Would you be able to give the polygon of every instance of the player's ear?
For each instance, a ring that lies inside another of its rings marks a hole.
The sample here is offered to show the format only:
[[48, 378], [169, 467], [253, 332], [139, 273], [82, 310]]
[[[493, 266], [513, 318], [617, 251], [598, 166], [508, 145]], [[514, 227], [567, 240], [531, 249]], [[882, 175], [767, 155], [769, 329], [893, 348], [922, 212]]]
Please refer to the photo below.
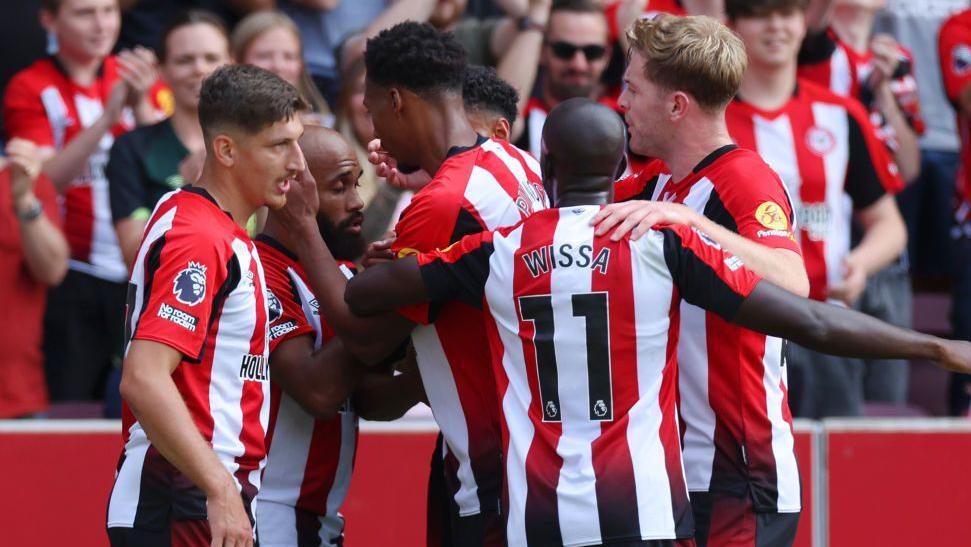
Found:
[[681, 91], [675, 91], [669, 95], [670, 99], [668, 103], [668, 114], [672, 121], [680, 119], [686, 115], [688, 108], [692, 101], [692, 99], [685, 93]]
[[393, 87], [389, 89], [389, 96], [391, 107], [392, 112], [400, 115], [403, 109], [403, 105], [402, 96], [401, 92], [396, 88]]
[[493, 129], [493, 138], [500, 140], [509, 141], [511, 132], [510, 123], [505, 117], [499, 117]]
[[235, 163], [237, 156], [236, 144], [233, 138], [229, 135], [225, 133], [219, 133], [213, 138], [212, 147], [212, 155], [216, 162], [227, 168], [232, 167]]

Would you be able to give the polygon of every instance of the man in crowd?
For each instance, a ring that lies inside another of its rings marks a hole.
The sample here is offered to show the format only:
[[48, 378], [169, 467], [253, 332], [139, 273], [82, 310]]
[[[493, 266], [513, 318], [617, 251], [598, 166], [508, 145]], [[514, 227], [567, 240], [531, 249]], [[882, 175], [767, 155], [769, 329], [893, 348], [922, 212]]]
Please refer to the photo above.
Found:
[[71, 248], [70, 269], [63, 283], [50, 293], [45, 323], [44, 351], [48, 384], [52, 401], [101, 399], [109, 370], [120, 363], [122, 326], [127, 272], [112, 225], [104, 169], [112, 139], [139, 124], [154, 123], [158, 119], [147, 93], [155, 81], [154, 54], [142, 48], [110, 56], [118, 35], [120, 23], [118, 0], [44, 0], [41, 12], [41, 24], [57, 41], [57, 54], [39, 60], [10, 80], [4, 96], [4, 119], [7, 138], [21, 137], [56, 152], [44, 164], [44, 171], [63, 197], [64, 231]]
[[13, 418], [33, 415], [45, 411], [48, 399], [43, 370], [42, 341], [42, 321], [48, 286], [57, 285], [67, 272], [68, 246], [61, 229], [59, 209], [56, 200], [56, 192], [50, 182], [40, 174], [43, 154], [34, 144], [22, 139], [14, 139], [6, 145], [7, 158], [0, 158], [0, 265], [0, 286], [5, 288], [0, 315], [8, 326], [5, 343], [6, 355], [0, 368], [5, 379], [0, 388], [0, 418]]
[[199, 102], [199, 118], [206, 144], [206, 160], [199, 183], [165, 196], [150, 219], [133, 268], [127, 321], [129, 338], [120, 390], [125, 402], [123, 426], [125, 446], [108, 506], [107, 527], [112, 546], [199, 545], [253, 545], [253, 500], [258, 492], [266, 454], [270, 393], [268, 360], [268, 307], [264, 275], [257, 250], [243, 226], [258, 207], [282, 208], [292, 181], [306, 167], [297, 141], [303, 130], [298, 113], [307, 107], [295, 89], [277, 76], [252, 66], [231, 66], [218, 69], [202, 85]]

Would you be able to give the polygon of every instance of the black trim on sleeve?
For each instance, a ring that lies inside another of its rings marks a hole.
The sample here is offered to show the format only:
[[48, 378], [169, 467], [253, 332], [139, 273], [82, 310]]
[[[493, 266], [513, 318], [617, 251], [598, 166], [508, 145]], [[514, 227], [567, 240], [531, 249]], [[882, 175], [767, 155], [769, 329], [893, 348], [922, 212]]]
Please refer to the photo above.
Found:
[[716, 223], [737, 234], [738, 230], [737, 222], [733, 215], [728, 211], [716, 190], [713, 189], [703, 211], [703, 215]]
[[439, 259], [421, 266], [421, 275], [432, 303], [441, 303], [448, 300], [458, 299], [481, 310], [485, 283], [489, 275], [489, 260], [494, 250], [493, 243], [483, 242], [480, 247], [463, 255], [453, 262], [449, 262]]
[[693, 168], [692, 172], [696, 174], [700, 172], [711, 165], [720, 158], [726, 154], [738, 148], [734, 143], [722, 146], [713, 151], [704, 158]]
[[815, 64], [829, 60], [836, 50], [837, 44], [830, 34], [829, 29], [825, 29], [819, 32], [808, 32], [805, 37], [798, 53], [797, 61], [799, 65], [810, 65]]
[[645, 200], [649, 201], [652, 197], [659, 181], [659, 175], [655, 175], [643, 186], [640, 192], [622, 201]]
[[486, 229], [467, 209], [461, 207], [456, 218], [452, 233], [449, 240], [449, 244], [454, 244], [466, 236], [479, 233]]
[[142, 308], [139, 312], [138, 319], [134, 328], [126, 340], [126, 343], [130, 341], [141, 324], [141, 320], [146, 311], [151, 300], [151, 293], [155, 276], [159, 271], [161, 260], [161, 255], [166, 242], [166, 237], [164, 233], [153, 242], [145, 258], [143, 269], [145, 273], [145, 285], [143, 291]]
[[874, 165], [874, 159], [871, 155], [861, 127], [856, 118], [847, 112], [848, 124], [848, 134], [849, 154], [845, 185], [845, 190], [852, 200], [854, 209], [859, 210], [870, 206], [887, 193], [877, 172], [878, 167]]
[[689, 248], [685, 246], [679, 234], [670, 228], [661, 228], [664, 239], [664, 258], [675, 285], [685, 301], [715, 313], [730, 322], [735, 316], [744, 299], [722, 280], [715, 271]]

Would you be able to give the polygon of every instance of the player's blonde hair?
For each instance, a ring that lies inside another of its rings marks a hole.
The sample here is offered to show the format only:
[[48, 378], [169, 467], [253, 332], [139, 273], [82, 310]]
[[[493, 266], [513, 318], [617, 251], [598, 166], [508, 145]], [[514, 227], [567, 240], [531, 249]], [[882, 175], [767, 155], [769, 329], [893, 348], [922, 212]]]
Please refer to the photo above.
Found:
[[672, 90], [684, 91], [693, 97], [702, 108], [709, 110], [721, 109], [730, 102], [737, 92], [747, 65], [747, 58], [742, 41], [729, 29], [714, 19], [706, 16], [691, 16], [683, 17], [661, 14], [652, 19], [639, 19], [628, 29], [627, 34], [631, 52], [636, 52], [645, 59], [644, 69], [646, 77], [653, 83]]

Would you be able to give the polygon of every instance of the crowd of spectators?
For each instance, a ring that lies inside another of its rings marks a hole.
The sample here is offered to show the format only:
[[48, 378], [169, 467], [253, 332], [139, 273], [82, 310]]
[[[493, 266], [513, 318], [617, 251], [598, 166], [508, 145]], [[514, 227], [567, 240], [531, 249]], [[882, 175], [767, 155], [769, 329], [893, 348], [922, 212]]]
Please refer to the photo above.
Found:
[[[624, 29], [637, 18], [663, 12], [710, 15], [732, 24], [720, 0], [49, 0], [7, 3], [1, 10], [8, 30], [0, 39], [5, 56], [0, 65], [4, 157], [0, 159], [0, 272], [5, 292], [0, 316], [7, 318], [7, 356], [0, 360], [0, 418], [45, 417], [52, 402], [104, 402], [105, 416], [119, 416], [118, 379], [122, 359], [128, 277], [147, 219], [161, 196], [198, 179], [205, 154], [197, 109], [201, 82], [218, 67], [232, 62], [257, 65], [295, 85], [311, 108], [303, 123], [333, 127], [349, 141], [363, 169], [359, 192], [364, 204], [364, 236], [368, 242], [383, 239], [411, 195], [406, 185], [388, 183], [368, 160], [368, 145], [375, 136], [364, 104], [365, 40], [403, 20], [418, 20], [454, 34], [475, 66], [466, 84], [466, 107], [474, 128], [540, 156], [542, 126], [550, 109], [570, 97], [588, 97], [618, 111], [626, 49]], [[966, 0], [809, 0], [790, 4], [807, 6], [805, 35], [798, 56], [798, 77], [829, 89], [865, 112], [865, 134], [878, 137], [900, 185], [882, 184], [888, 198], [876, 215], [870, 197], [847, 175], [847, 194], [868, 204], [856, 207], [851, 246], [862, 251], [848, 254], [834, 283], [843, 290], [822, 295], [907, 327], [913, 315], [911, 286], [943, 291], [953, 286], [954, 335], [971, 339], [971, 244], [966, 202], [955, 200], [965, 186], [959, 151], [971, 104], [963, 75], [971, 69], [971, 50], [958, 39], [971, 37], [964, 13], [971, 5]], [[866, 400], [894, 405], [907, 404], [908, 362], [854, 364]], [[772, 44], [751, 42], [742, 32], [747, 46], [763, 49], [751, 58], [739, 101], [751, 103], [760, 116], [774, 109], [757, 103], [772, 100], [772, 80], [790, 76], [772, 69]], [[967, 379], [954, 377], [950, 412], [968, 414]], [[478, 117], [477, 95], [507, 106], [495, 117]], [[895, 227], [902, 216], [908, 234], [906, 249]], [[877, 247], [897, 258], [885, 261], [864, 250]], [[630, 154], [628, 171], [636, 171], [647, 159]], [[769, 23], [787, 33], [784, 18], [771, 17]], [[259, 231], [265, 216], [251, 218], [250, 231]], [[493, 73], [509, 86], [489, 85]]]

